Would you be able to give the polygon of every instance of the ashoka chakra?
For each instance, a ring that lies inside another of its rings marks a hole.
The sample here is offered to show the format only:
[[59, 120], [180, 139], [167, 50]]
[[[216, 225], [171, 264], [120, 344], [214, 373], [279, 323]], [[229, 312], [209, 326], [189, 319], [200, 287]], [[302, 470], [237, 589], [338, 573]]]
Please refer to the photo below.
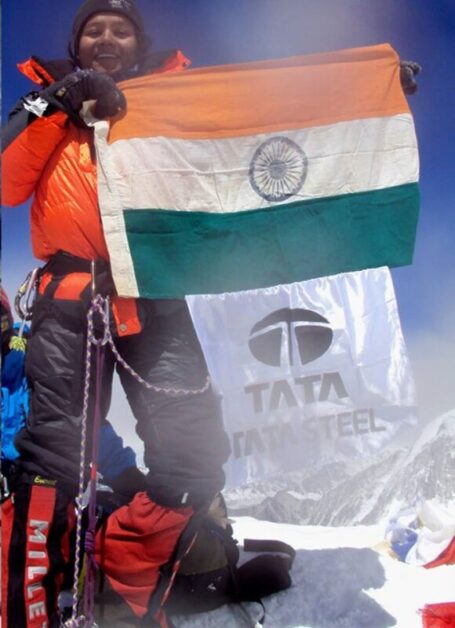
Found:
[[249, 178], [251, 185], [258, 195], [270, 202], [280, 202], [298, 193], [304, 183], [307, 172], [307, 157], [301, 148], [293, 141], [286, 137], [277, 136], [267, 140], [256, 149], [251, 162], [249, 172]]

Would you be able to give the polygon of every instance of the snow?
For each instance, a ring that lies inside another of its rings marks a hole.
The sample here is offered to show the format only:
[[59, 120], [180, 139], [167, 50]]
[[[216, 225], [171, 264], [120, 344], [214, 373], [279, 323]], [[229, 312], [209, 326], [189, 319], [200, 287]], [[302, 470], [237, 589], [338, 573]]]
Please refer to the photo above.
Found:
[[[243, 516], [233, 519], [234, 535], [241, 545], [246, 538], [283, 540], [294, 547], [297, 552], [291, 575], [293, 584], [289, 590], [263, 599], [266, 615], [264, 628], [385, 628], [393, 626], [400, 628], [422, 628], [421, 610], [427, 604], [455, 602], [455, 565], [426, 569], [420, 565], [437, 556], [455, 532], [454, 453], [455, 413], [454, 409], [428, 423], [412, 447], [406, 453], [392, 454], [371, 463], [359, 461], [341, 462], [320, 471], [313, 469], [310, 475], [296, 473], [229, 490], [225, 495], [229, 511], [241, 512], [281, 492], [292, 499], [277, 503], [284, 508], [275, 514], [291, 520], [338, 522], [346, 525], [339, 527], [274, 523]], [[258, 604], [243, 605], [247, 616], [239, 605], [234, 604], [209, 613], [171, 619], [178, 628], [233, 628], [254, 625], [263, 612]], [[418, 540], [406, 557], [406, 564], [391, 556], [385, 537], [393, 516], [397, 525], [408, 525], [418, 517]], [[114, 615], [114, 621], [100, 622], [100, 627], [119, 628], [130, 626]], [[380, 521], [374, 525], [353, 525], [371, 512], [370, 521]], [[312, 506], [322, 505], [317, 518], [312, 518]]]
[[[233, 519], [234, 537], [242, 544], [244, 538], [273, 539], [283, 540], [293, 546], [297, 552], [292, 571], [293, 586], [288, 590], [263, 599], [266, 610], [265, 628], [384, 628], [390, 626], [401, 628], [422, 628], [422, 623], [419, 611], [425, 604], [455, 601], [455, 565], [427, 569], [398, 561], [386, 553], [384, 542], [385, 525], [340, 527], [304, 526], [266, 522], [247, 517]], [[238, 605], [225, 606], [212, 612], [174, 620], [178, 628], [227, 628], [251, 625], [260, 617], [261, 610], [258, 604], [246, 604], [245, 608], [252, 619], [248, 625]]]
[[409, 456], [414, 458], [427, 447], [429, 443], [437, 438], [441, 431], [448, 437], [455, 436], [455, 409], [451, 409], [451, 410], [441, 415], [435, 419], [429, 422], [421, 432], [418, 438], [411, 449]]

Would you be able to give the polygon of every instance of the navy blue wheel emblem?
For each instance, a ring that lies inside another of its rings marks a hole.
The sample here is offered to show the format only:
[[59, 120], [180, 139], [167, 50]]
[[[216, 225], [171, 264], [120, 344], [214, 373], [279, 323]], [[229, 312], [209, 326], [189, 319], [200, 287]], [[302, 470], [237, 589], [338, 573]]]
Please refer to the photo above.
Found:
[[249, 176], [250, 184], [258, 195], [270, 202], [279, 202], [285, 200], [299, 192], [305, 180], [307, 172], [307, 158], [304, 152], [295, 142], [284, 136], [277, 136], [267, 140], [256, 149], [249, 168]]

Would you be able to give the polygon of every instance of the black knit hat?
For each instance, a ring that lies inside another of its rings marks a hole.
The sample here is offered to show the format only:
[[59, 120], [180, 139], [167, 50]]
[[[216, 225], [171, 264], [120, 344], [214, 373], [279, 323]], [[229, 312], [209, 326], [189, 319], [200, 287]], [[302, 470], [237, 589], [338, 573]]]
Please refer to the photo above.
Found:
[[89, 18], [98, 13], [113, 12], [124, 16], [130, 20], [135, 27], [138, 40], [141, 48], [145, 49], [148, 44], [148, 39], [145, 34], [143, 21], [140, 13], [133, 0], [85, 0], [77, 12], [73, 23], [71, 39], [69, 46], [70, 57], [75, 61], [78, 55], [79, 41], [82, 29]]

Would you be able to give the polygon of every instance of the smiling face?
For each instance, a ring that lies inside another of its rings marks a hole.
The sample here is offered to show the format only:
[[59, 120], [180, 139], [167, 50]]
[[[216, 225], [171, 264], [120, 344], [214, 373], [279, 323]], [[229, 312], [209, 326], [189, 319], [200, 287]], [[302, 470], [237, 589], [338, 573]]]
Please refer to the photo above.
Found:
[[106, 73], [114, 77], [121, 74], [134, 66], [138, 59], [138, 41], [134, 25], [129, 19], [121, 15], [113, 13], [99, 13], [92, 16], [85, 24], [82, 29], [79, 41], [78, 55], [81, 67], [85, 69], [92, 69]]

